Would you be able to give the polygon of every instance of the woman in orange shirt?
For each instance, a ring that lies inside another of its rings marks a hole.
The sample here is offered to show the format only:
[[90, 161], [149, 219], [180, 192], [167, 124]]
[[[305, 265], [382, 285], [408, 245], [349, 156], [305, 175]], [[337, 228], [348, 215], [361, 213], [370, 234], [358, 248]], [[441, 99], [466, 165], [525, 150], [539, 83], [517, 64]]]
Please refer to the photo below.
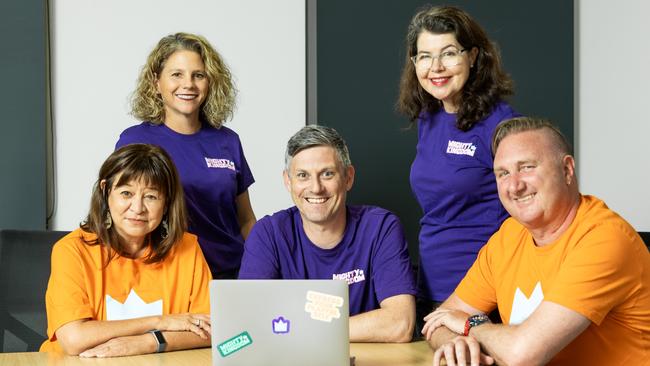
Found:
[[90, 212], [81, 225], [54, 245], [52, 255], [52, 268], [46, 296], [46, 304], [48, 323], [48, 340], [41, 346], [41, 351], [56, 351], [84, 357], [107, 357], [132, 355], [210, 346], [210, 329], [208, 285], [211, 275], [195, 236], [186, 232], [186, 215], [182, 189], [176, 170], [167, 153], [155, 146], [143, 144], [132, 144], [116, 150], [103, 164], [92, 193]]

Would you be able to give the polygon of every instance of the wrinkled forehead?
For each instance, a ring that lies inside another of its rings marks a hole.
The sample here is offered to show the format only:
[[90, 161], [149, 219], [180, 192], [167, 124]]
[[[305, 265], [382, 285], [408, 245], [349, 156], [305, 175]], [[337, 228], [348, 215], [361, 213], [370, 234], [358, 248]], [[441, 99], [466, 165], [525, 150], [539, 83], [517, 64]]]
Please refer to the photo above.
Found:
[[294, 155], [291, 159], [289, 167], [290, 171], [305, 170], [320, 170], [330, 168], [339, 170], [343, 170], [343, 165], [339, 156], [335, 148], [327, 145], [318, 145], [305, 148]]
[[515, 162], [530, 161], [539, 161], [557, 154], [557, 149], [555, 149], [551, 138], [548, 133], [543, 130], [532, 130], [513, 133], [503, 138], [498, 147], [494, 159], [494, 166], [495, 168]]

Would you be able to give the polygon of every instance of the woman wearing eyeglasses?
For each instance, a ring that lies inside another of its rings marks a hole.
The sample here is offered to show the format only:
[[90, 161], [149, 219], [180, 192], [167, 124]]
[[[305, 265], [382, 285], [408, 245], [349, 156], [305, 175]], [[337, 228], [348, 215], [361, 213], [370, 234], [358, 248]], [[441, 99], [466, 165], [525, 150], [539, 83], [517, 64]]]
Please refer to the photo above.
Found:
[[498, 199], [494, 175], [490, 140], [498, 122], [518, 115], [502, 98], [512, 93], [512, 81], [502, 68], [499, 53], [482, 28], [466, 12], [454, 7], [428, 7], [418, 12], [410, 23], [406, 40], [406, 58], [401, 78], [398, 107], [418, 128], [418, 139], [416, 156], [411, 168], [410, 179], [412, 189], [423, 211], [419, 241], [420, 260], [418, 282], [417, 320], [421, 325], [423, 317], [434, 309], [452, 293], [475, 259], [478, 251], [508, 215]]

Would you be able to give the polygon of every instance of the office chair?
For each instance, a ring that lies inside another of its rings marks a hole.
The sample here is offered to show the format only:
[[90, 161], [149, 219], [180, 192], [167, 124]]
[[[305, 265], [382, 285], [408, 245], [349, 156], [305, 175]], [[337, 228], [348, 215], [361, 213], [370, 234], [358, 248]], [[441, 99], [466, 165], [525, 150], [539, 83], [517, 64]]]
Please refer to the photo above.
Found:
[[42, 343], [47, 337], [47, 323], [45, 307], [45, 293], [50, 273], [51, 266], [50, 262], [51, 250], [54, 243], [69, 232], [57, 231], [0, 230], [0, 352], [14, 352], [37, 351]]

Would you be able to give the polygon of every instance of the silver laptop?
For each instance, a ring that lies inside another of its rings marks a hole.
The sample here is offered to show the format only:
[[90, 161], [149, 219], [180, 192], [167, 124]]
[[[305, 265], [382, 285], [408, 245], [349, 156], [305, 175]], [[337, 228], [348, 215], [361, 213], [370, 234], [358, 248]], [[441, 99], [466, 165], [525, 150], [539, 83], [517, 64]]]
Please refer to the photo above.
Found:
[[212, 333], [212, 365], [217, 366], [264, 366], [269, 365], [294, 366], [346, 366], [350, 365], [349, 350], [349, 323], [348, 286], [346, 282], [341, 280], [212, 280], [210, 284], [210, 294]]

